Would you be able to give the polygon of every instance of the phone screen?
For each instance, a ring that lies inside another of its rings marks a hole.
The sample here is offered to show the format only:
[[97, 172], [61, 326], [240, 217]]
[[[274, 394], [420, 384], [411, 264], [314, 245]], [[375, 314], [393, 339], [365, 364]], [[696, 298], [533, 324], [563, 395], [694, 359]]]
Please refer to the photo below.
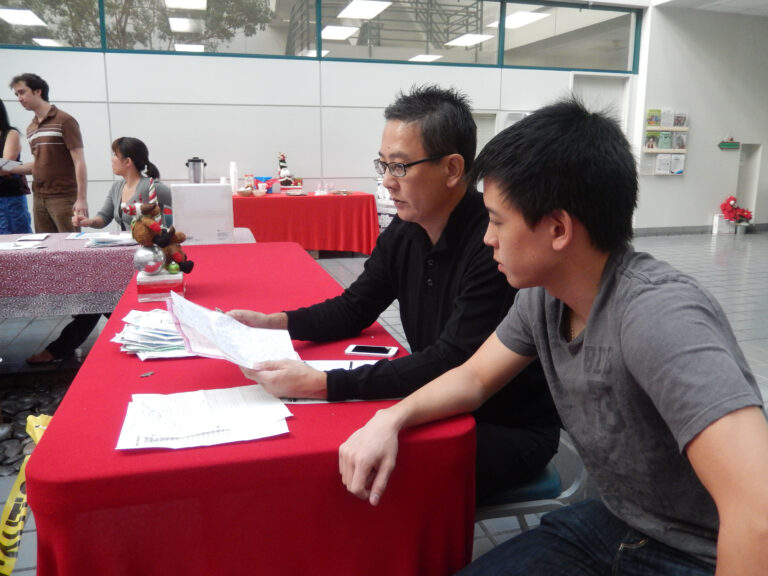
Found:
[[357, 353], [372, 354], [388, 354], [388, 348], [383, 346], [361, 345], [354, 345], [353, 351]]

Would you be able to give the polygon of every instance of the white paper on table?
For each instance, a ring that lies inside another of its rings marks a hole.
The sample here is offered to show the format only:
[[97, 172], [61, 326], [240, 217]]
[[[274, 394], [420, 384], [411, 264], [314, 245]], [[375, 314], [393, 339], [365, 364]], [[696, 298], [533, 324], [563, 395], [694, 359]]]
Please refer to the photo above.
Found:
[[182, 448], [256, 439], [288, 432], [286, 418], [292, 415], [283, 403], [269, 394], [259, 385], [249, 385], [240, 387], [179, 393], [167, 395], [149, 394], [135, 394], [129, 406], [117, 445], [118, 449], [157, 447]]
[[40, 241], [44, 240], [50, 235], [47, 233], [37, 233], [33, 234], [28, 234], [17, 238], [16, 242]]
[[40, 241], [36, 241], [20, 242], [16, 241], [14, 242], [0, 242], [0, 250], [20, 250], [32, 248], [42, 247]]
[[[368, 359], [370, 360], [305, 360], [304, 363], [317, 370], [326, 371], [336, 369], [345, 369], [350, 370], [360, 366], [374, 364], [379, 360]], [[292, 398], [284, 397], [280, 399], [287, 404], [312, 404], [329, 403], [328, 400], [305, 398]], [[355, 402], [361, 400], [342, 400], [334, 402]]]
[[336, 369], [343, 369], [350, 370], [365, 365], [370, 365], [375, 363], [379, 360], [305, 360], [304, 363], [317, 370], [326, 371]]
[[240, 366], [251, 367], [258, 362], [283, 359], [298, 359], [287, 330], [279, 330], [252, 328], [245, 325], [227, 315], [193, 303], [175, 292], [171, 292], [171, 298], [167, 302], [168, 308], [174, 318], [188, 350], [203, 356], [225, 359]]

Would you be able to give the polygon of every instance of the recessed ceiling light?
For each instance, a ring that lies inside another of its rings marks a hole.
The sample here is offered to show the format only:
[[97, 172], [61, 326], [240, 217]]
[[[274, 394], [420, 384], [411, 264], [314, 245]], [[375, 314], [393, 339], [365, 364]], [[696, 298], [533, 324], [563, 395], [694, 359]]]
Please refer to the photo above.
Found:
[[437, 60], [443, 57], [442, 55], [419, 54], [409, 59], [409, 61], [416, 62], [432, 62]]
[[178, 18], [168, 17], [169, 24], [172, 31], [180, 33], [197, 32], [203, 30], [203, 21], [198, 19], [182, 18]]
[[[519, 11], [510, 15], [505, 18], [505, 29], [514, 29], [522, 27], [547, 17], [551, 15], [548, 13]], [[495, 21], [487, 26], [488, 27], [497, 28], [499, 22]]]
[[334, 26], [330, 25], [324, 27], [321, 33], [322, 39], [329, 40], [345, 40], [358, 31], [358, 27], [342, 26]]
[[445, 44], [445, 45], [449, 46], [453, 46], [470, 47], [488, 40], [495, 37], [493, 35], [473, 34], [464, 34]]
[[[303, 49], [299, 54], [300, 56], [311, 57], [317, 57], [317, 53], [316, 49]], [[322, 50], [321, 52], [321, 56], [325, 56], [331, 51], [327, 50]]]
[[204, 52], [204, 45], [196, 44], [175, 44], [174, 46], [176, 51], [185, 52]]
[[41, 46], [52, 47], [62, 47], [65, 45], [60, 42], [56, 40], [48, 38], [33, 38], [34, 42]]
[[13, 25], [36, 26], [48, 26], [30, 10], [24, 9], [4, 9], [0, 9], [0, 18]]
[[341, 18], [370, 20], [376, 17], [380, 13], [391, 5], [391, 2], [368, 0], [354, 0], [336, 17]]
[[166, 7], [170, 9], [204, 10], [208, 9], [207, 8], [207, 0], [165, 0]]

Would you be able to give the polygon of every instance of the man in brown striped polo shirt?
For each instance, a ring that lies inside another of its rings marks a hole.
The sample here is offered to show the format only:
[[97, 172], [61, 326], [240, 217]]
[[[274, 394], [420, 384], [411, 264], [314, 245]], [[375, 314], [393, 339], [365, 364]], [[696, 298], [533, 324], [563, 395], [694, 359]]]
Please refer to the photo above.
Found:
[[30, 145], [34, 161], [10, 170], [18, 174], [33, 174], [33, 217], [35, 232], [64, 232], [77, 230], [72, 223], [73, 214], [88, 216], [87, 197], [87, 175], [82, 138], [77, 120], [48, 102], [49, 86], [44, 80], [36, 74], [26, 73], [13, 78], [10, 85], [23, 108], [34, 112], [35, 116], [27, 129], [27, 138]]

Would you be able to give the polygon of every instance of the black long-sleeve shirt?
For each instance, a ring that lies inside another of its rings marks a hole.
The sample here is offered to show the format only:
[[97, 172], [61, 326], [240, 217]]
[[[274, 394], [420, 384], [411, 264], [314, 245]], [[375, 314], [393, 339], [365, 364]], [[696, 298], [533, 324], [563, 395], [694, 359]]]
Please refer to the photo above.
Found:
[[[291, 337], [298, 340], [329, 341], [353, 337], [372, 324], [395, 299], [399, 301], [401, 320], [412, 353], [405, 357], [388, 360], [350, 370], [330, 370], [327, 376], [328, 400], [399, 398], [407, 395], [441, 374], [463, 363], [493, 331], [511, 306], [516, 291], [509, 286], [492, 258], [492, 249], [484, 245], [482, 240], [488, 224], [488, 216], [480, 193], [470, 189], [453, 211], [437, 243], [433, 246], [425, 230], [417, 224], [405, 222], [396, 217], [380, 236], [362, 274], [339, 296], [309, 307], [288, 312], [288, 327]], [[525, 371], [505, 393], [503, 419], [512, 423], [557, 424], [557, 417], [540, 369], [538, 363]]]

